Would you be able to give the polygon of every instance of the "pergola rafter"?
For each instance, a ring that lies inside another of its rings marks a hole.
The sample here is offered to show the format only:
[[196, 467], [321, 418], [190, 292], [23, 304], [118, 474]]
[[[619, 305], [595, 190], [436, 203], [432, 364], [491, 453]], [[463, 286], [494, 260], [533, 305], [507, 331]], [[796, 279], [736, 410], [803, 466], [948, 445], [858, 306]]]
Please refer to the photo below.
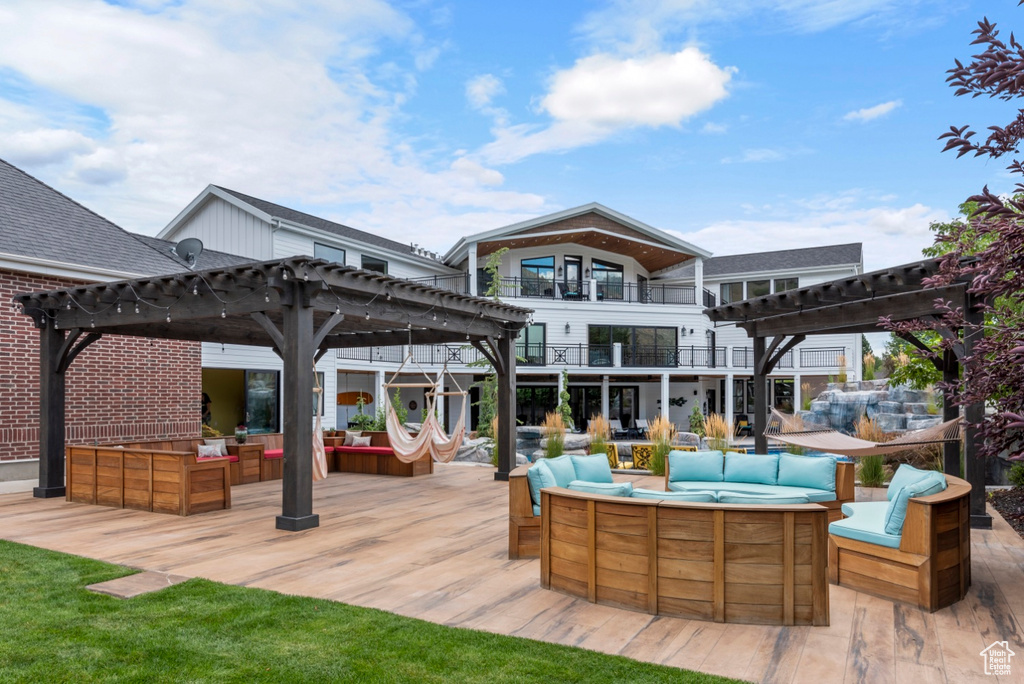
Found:
[[40, 329], [41, 382], [40, 485], [34, 492], [38, 497], [64, 496], [64, 374], [74, 357], [102, 335], [117, 335], [270, 347], [281, 356], [284, 366], [284, 449], [283, 510], [276, 523], [280, 529], [297, 530], [318, 526], [318, 517], [312, 511], [312, 474], [311, 470], [313, 363], [332, 348], [466, 342], [486, 351], [498, 374], [499, 458], [498, 479], [506, 479], [515, 464], [514, 398], [515, 394], [515, 338], [532, 317], [531, 310], [307, 257], [294, 258], [249, 263], [234, 267], [90, 285], [15, 296], [15, 301]]
[[[943, 374], [944, 381], [953, 383], [959, 376], [960, 363], [965, 359], [974, 364], [973, 349], [983, 334], [983, 315], [978, 303], [968, 290], [969, 282], [959, 281], [943, 287], [930, 287], [924, 281], [940, 273], [941, 259], [931, 259], [723, 305], [705, 310], [711, 321], [735, 323], [751, 336], [754, 355], [755, 452], [766, 453], [767, 441], [764, 432], [768, 416], [766, 379], [783, 354], [808, 335], [877, 332], [883, 329], [878, 321], [884, 316], [896, 321], [920, 320], [929, 322], [944, 339], [957, 341], [951, 349], [932, 361]], [[972, 484], [971, 507], [972, 526], [991, 527], [991, 520], [985, 510], [985, 482], [986, 464], [975, 457], [977, 430], [969, 426], [965, 435], [966, 479]], [[941, 326], [935, 301], [942, 299], [963, 307], [968, 323], [965, 329], [949, 329]], [[958, 442], [944, 445], [944, 471], [952, 475], [960, 475], [960, 451]], [[984, 412], [984, 406], [973, 404], [964, 408], [968, 424], [979, 424]], [[944, 405], [944, 421], [952, 420], [960, 414], [948, 393]], [[903, 336], [918, 349], [928, 349], [915, 335]]]

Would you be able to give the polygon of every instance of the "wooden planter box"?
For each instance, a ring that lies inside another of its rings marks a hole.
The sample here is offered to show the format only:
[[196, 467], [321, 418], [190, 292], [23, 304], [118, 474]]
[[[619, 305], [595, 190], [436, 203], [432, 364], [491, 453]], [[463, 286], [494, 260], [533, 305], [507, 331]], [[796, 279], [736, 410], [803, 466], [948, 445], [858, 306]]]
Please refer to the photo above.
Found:
[[195, 453], [147, 449], [71, 446], [66, 448], [66, 499], [72, 502], [186, 515], [230, 508], [230, 471], [228, 458], [197, 461]]

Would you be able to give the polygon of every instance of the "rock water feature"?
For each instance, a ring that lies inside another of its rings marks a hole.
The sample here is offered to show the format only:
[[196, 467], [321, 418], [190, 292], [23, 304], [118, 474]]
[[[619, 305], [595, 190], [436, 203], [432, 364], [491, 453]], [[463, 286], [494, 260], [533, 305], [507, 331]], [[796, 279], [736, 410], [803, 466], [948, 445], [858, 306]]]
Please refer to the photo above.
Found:
[[855, 429], [855, 423], [864, 415], [875, 421], [881, 430], [888, 433], [898, 433], [930, 427], [942, 423], [942, 415], [929, 413], [933, 398], [931, 392], [926, 390], [915, 390], [902, 386], [890, 388], [886, 379], [855, 382], [829, 383], [826, 390], [811, 402], [810, 410], [797, 412], [806, 428], [835, 429], [851, 435]]

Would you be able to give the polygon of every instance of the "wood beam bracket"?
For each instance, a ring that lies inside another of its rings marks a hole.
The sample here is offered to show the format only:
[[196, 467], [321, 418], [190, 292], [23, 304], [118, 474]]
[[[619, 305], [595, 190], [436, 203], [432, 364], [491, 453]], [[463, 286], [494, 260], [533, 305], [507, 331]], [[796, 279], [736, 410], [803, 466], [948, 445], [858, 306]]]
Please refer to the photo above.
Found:
[[493, 347], [485, 346], [480, 340], [471, 340], [471, 345], [479, 351], [488, 361], [496, 371], [497, 371], [500, 366], [498, 359], [498, 354], [495, 352]]
[[790, 351], [798, 344], [802, 342], [807, 338], [804, 334], [795, 335], [779, 348], [786, 336], [784, 335], [778, 335], [774, 337], [770, 347], [769, 347], [756, 370], [758, 374], [765, 375], [769, 374], [777, 365], [783, 356]]
[[56, 372], [60, 374], [65, 373], [68, 368], [80, 352], [103, 336], [99, 333], [88, 333], [85, 338], [80, 340], [83, 330], [77, 328], [72, 330], [64, 341], [59, 351], [58, 355]]
[[284, 346], [284, 338], [283, 334], [264, 312], [253, 312], [249, 316], [258, 323], [267, 333], [270, 337], [273, 343], [273, 349], [278, 356], [281, 356]]
[[926, 353], [928, 358], [936, 369], [941, 372], [943, 371], [943, 362], [940, 357], [936, 356], [937, 352], [931, 348], [911, 332], [902, 332], [897, 334], [900, 338], [907, 342], [917, 349]]

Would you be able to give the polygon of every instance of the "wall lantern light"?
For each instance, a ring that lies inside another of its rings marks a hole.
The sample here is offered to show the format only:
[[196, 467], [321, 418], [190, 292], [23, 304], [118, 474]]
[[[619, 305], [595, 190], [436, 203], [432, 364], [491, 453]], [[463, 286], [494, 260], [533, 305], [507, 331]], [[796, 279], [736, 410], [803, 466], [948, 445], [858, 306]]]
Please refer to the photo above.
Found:
[[567, 322], [565, 325], [565, 332], [567, 335], [570, 334], [570, 329], [571, 331], [570, 325], [571, 324]]

